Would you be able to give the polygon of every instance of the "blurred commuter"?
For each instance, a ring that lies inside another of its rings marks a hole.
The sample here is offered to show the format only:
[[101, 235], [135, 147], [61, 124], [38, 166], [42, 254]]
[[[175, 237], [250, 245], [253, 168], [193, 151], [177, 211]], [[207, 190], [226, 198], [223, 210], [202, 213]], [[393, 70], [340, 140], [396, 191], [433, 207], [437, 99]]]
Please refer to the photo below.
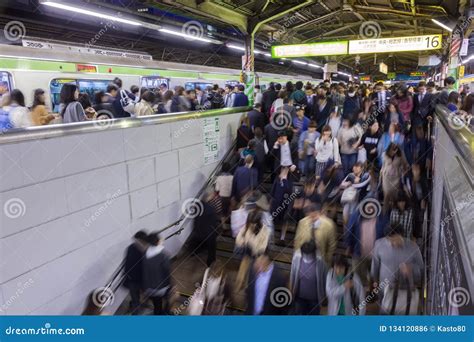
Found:
[[417, 88], [418, 93], [414, 95], [414, 103], [412, 119], [414, 125], [418, 124], [422, 124], [426, 127], [427, 123], [432, 120], [432, 117], [434, 109], [434, 95], [427, 91], [427, 85], [425, 81], [420, 81]]
[[234, 87], [228, 84], [227, 84], [224, 89], [225, 93], [224, 98], [224, 103], [226, 108], [234, 107], [233, 103], [234, 103], [235, 96]]
[[142, 279], [143, 269], [142, 261], [145, 255], [146, 250], [148, 246], [148, 235], [143, 231], [138, 231], [134, 236], [134, 242], [127, 248], [124, 263], [124, 286], [128, 288], [131, 300], [130, 305], [130, 310], [133, 315], [137, 315], [140, 305], [140, 293], [143, 283]]
[[307, 130], [302, 132], [299, 137], [298, 144], [299, 167], [305, 176], [310, 176], [314, 175], [315, 169], [315, 159], [314, 155], [315, 151], [315, 141], [319, 138], [320, 134], [317, 130], [317, 125], [315, 121], [310, 121], [309, 125]]
[[365, 299], [365, 291], [358, 275], [351, 272], [349, 263], [345, 257], [341, 255], [335, 255], [332, 269], [327, 273], [326, 287], [326, 291], [328, 298], [328, 315], [365, 315], [366, 305], [362, 305]]
[[[385, 111], [386, 107], [389, 103], [391, 98], [391, 93], [384, 88], [383, 82], [378, 82], [375, 86], [375, 91], [371, 94], [371, 98], [372, 102], [375, 106], [376, 110], [380, 113], [382, 113]], [[382, 117], [378, 114], [378, 118]]]
[[197, 215], [194, 219], [194, 225], [191, 240], [191, 247], [194, 254], [206, 248], [207, 254], [207, 258], [206, 263], [209, 268], [212, 265], [216, 258], [216, 246], [217, 232], [220, 222], [216, 208], [211, 202], [214, 196], [214, 192], [210, 191], [205, 193], [200, 201], [200, 209], [197, 213]]
[[460, 96], [458, 92], [454, 91], [451, 91], [448, 96], [447, 105], [446, 105], [449, 111], [453, 112], [457, 112], [459, 109], [460, 100]]
[[139, 87], [136, 85], [132, 85], [130, 88], [130, 92], [132, 96], [131, 96], [134, 101], [136, 102], [140, 101], [141, 97], [140, 91], [140, 87]]
[[311, 118], [313, 109], [313, 107], [316, 101], [315, 98], [316, 98], [314, 92], [313, 88], [309, 83], [305, 88], [306, 102], [307, 104], [305, 108], [305, 116], [308, 116], [306, 117]]
[[327, 124], [331, 114], [333, 112], [334, 108], [332, 101], [324, 95], [320, 94], [317, 98], [317, 102], [313, 106], [312, 119], [317, 123], [318, 127], [318, 131], [322, 132], [321, 131], [323, 127]]
[[348, 90], [347, 96], [345, 98], [343, 106], [342, 115], [345, 119], [346, 118], [354, 120], [356, 119], [356, 115], [359, 113], [360, 109], [361, 102], [360, 98], [356, 92], [354, 87], [351, 86]]
[[94, 94], [94, 100], [95, 104], [93, 107], [97, 114], [95, 119], [108, 119], [113, 118], [115, 117], [114, 110], [112, 103], [107, 100], [109, 100], [109, 96], [103, 91], [99, 91]]
[[391, 102], [388, 106], [388, 112], [386, 113], [386, 117], [384, 121], [384, 130], [385, 132], [389, 130], [390, 124], [394, 123], [395, 124], [402, 128], [405, 127], [405, 120], [402, 114], [398, 109], [396, 105], [392, 103]]
[[260, 104], [261, 106], [263, 96], [260, 85], [255, 85], [254, 90], [254, 104]]
[[404, 148], [404, 144], [405, 138], [401, 131], [401, 126], [396, 123], [391, 123], [387, 132], [383, 133], [379, 140], [379, 142], [377, 147], [377, 151], [380, 164], [384, 163], [383, 162], [385, 153], [391, 144], [396, 144], [402, 149]]
[[299, 81], [298, 80], [295, 84], [295, 90], [290, 94], [289, 99], [293, 101], [294, 105], [301, 106], [299, 107], [304, 107], [308, 104], [305, 92], [303, 90], [303, 82]]
[[0, 132], [4, 132], [14, 127], [10, 121], [9, 114], [9, 110], [11, 109], [10, 104], [11, 104], [10, 95], [9, 93], [4, 93], [0, 99]]
[[293, 117], [292, 124], [294, 135], [293, 135], [295, 139], [299, 139], [300, 134], [301, 134], [307, 130], [309, 125], [310, 119], [308, 118], [304, 115], [305, 111], [305, 107], [301, 106], [297, 106], [295, 107], [296, 111], [296, 115], [297, 116]]
[[264, 224], [262, 214], [259, 210], [251, 210], [248, 215], [245, 227], [241, 229], [236, 238], [235, 243], [237, 250], [244, 255], [243, 256], [236, 279], [236, 285], [239, 290], [244, 288], [248, 281], [249, 266], [255, 258], [265, 252], [269, 244], [271, 235], [272, 234], [271, 229]]
[[446, 78], [445, 77], [444, 84], [445, 86], [443, 90], [437, 94], [437, 102], [440, 104], [447, 106], [449, 102], [449, 97], [450, 93], [454, 91], [454, 89], [456, 81], [454, 77], [450, 76]]
[[338, 141], [341, 160], [342, 165], [343, 169], [345, 175], [349, 174], [352, 168], [357, 161], [358, 153], [357, 147], [359, 143], [361, 137], [363, 133], [359, 125], [354, 125], [354, 121], [348, 118], [343, 118], [342, 126], [338, 133], [337, 139]]
[[413, 98], [411, 94], [408, 92], [408, 88], [405, 86], [401, 86], [396, 90], [396, 95], [391, 98], [392, 103], [396, 105], [398, 109], [402, 116], [403, 123], [405, 124], [411, 121], [411, 115], [414, 108]]
[[232, 192], [233, 176], [230, 172], [231, 170], [231, 165], [225, 161], [222, 165], [221, 173], [217, 176], [215, 186], [215, 190], [218, 194], [220, 198], [222, 206], [222, 224], [230, 217], [230, 208]]
[[356, 162], [352, 168], [352, 172], [348, 174], [344, 180], [341, 184], [341, 188], [345, 189], [341, 197], [341, 202], [343, 206], [343, 224], [345, 228], [350, 216], [356, 208], [359, 201], [363, 199], [367, 193], [367, 188], [370, 184], [371, 178], [368, 172], [365, 172], [365, 164], [362, 162]]
[[260, 103], [256, 103], [251, 111], [247, 113], [247, 115], [249, 119], [249, 124], [253, 132], [258, 126], [262, 131], [264, 128], [265, 123], [265, 119], [264, 115], [261, 110], [262, 109], [262, 105]]
[[384, 154], [383, 162], [380, 174], [380, 180], [384, 196], [384, 205], [387, 205], [395, 200], [401, 185], [401, 181], [404, 174], [408, 171], [409, 167], [405, 157], [401, 150], [399, 144], [391, 143]]
[[270, 111], [273, 103], [276, 99], [278, 94], [276, 90], [275, 89], [275, 83], [271, 82], [268, 87], [268, 88], [262, 95], [262, 111], [267, 117], [268, 119], [270, 116]]
[[[417, 307], [412, 310], [413, 303], [418, 301], [417, 295], [413, 293], [417, 286], [421, 286], [424, 264], [420, 250], [416, 243], [403, 237], [402, 232], [402, 228], [396, 224], [391, 224], [390, 228], [387, 236], [376, 241], [373, 253], [371, 273], [375, 288], [380, 287], [383, 291], [382, 308], [380, 313], [389, 314], [394, 314], [397, 305], [407, 307], [408, 292], [413, 302], [408, 305], [410, 313], [417, 311]], [[390, 305], [395, 302], [394, 296], [398, 291], [398, 296], [396, 305]], [[401, 287], [405, 289], [405, 295], [401, 296]], [[409, 283], [409, 287], [404, 287], [405, 284], [400, 283]], [[404, 310], [396, 314], [405, 314]], [[386, 304], [384, 309], [384, 301]]]
[[63, 123], [81, 122], [88, 120], [86, 115], [82, 106], [78, 101], [79, 91], [76, 85], [72, 84], [64, 84], [61, 89], [60, 96], [61, 107], [60, 108], [60, 114], [63, 119]]
[[256, 188], [258, 184], [258, 173], [257, 169], [252, 167], [254, 162], [254, 157], [248, 154], [245, 158], [245, 165], [238, 167], [234, 173], [232, 189], [232, 196], [235, 197], [236, 201], [240, 202], [241, 198], [250, 191]]
[[173, 96], [173, 92], [170, 90], [168, 90], [164, 93], [163, 98], [164, 108], [167, 114], [171, 112], [171, 108]]
[[362, 136], [359, 143], [359, 155], [361, 155], [360, 151], [362, 148], [365, 152], [363, 153], [364, 157], [359, 161], [365, 162], [366, 160], [368, 164], [373, 165], [377, 165], [377, 147], [382, 134], [380, 128], [378, 121], [374, 120], [369, 126], [366, 132]]
[[9, 97], [6, 98], [7, 103], [3, 108], [4, 111], [8, 113], [8, 118], [12, 128], [24, 128], [29, 127], [33, 125], [32, 118], [31, 114], [29, 110], [25, 105], [25, 101], [23, 93], [18, 89], [14, 89], [9, 93]]
[[31, 116], [32, 124], [36, 126], [45, 125], [49, 124], [53, 120], [55, 119], [55, 116], [49, 113], [46, 107], [46, 102], [45, 91], [42, 89], [35, 89], [33, 103], [31, 107]]
[[155, 102], [155, 94], [151, 91], [146, 91], [142, 96], [140, 102], [137, 103], [135, 107], [135, 114], [137, 117], [151, 115], [155, 114], [153, 107], [153, 103]]
[[[272, 261], [267, 252], [257, 257], [253, 265], [250, 269], [249, 279], [247, 289], [247, 305], [246, 314], [251, 315], [285, 315], [288, 311], [291, 299], [291, 297], [288, 292], [284, 290], [287, 284], [287, 280], [283, 275], [281, 270]], [[275, 302], [275, 299], [282, 294], [277, 291], [284, 291], [283, 295], [286, 296], [284, 303]]]
[[[259, 185], [263, 180], [265, 163], [266, 152], [268, 148], [264, 139], [262, 130], [258, 126], [254, 132], [254, 137], [251, 141], [253, 141], [254, 155], [254, 165], [258, 171], [258, 181]], [[250, 140], [249, 143], [250, 144]]]
[[333, 163], [341, 163], [341, 159], [339, 151], [339, 144], [337, 139], [332, 136], [332, 132], [331, 128], [327, 125], [322, 128], [321, 132], [321, 136], [316, 139], [315, 144], [315, 155], [316, 163], [315, 167], [316, 169], [315, 174], [317, 178], [321, 177], [328, 164]]
[[161, 83], [159, 87], [159, 92], [160, 92], [163, 97], [164, 95], [168, 90], [169, 92], [168, 85], [165, 83]]
[[238, 129], [237, 132], [237, 136], [236, 149], [239, 150], [246, 147], [251, 139], [253, 139], [254, 135], [252, 129], [250, 125], [250, 121], [248, 116], [246, 112], [245, 114], [243, 114], [240, 120], [240, 124]]
[[317, 248], [327, 265], [330, 265], [337, 245], [336, 227], [332, 220], [322, 213], [322, 209], [320, 203], [315, 203], [308, 205], [305, 211], [306, 215], [298, 224], [294, 241], [294, 246], [295, 250], [299, 250], [304, 243], [313, 240], [315, 241]]
[[396, 224], [400, 226], [402, 235], [408, 239], [413, 239], [414, 223], [414, 214], [409, 202], [404, 192], [400, 191], [397, 199], [396, 200], [396, 206], [391, 210], [390, 215], [390, 224]]
[[164, 250], [163, 242], [157, 234], [150, 234], [148, 237], [149, 246], [145, 252], [145, 256], [142, 261], [143, 265], [143, 287], [145, 295], [153, 301], [154, 311], [154, 315], [165, 315], [169, 313], [169, 294], [171, 283], [171, 263], [170, 258]]
[[80, 93], [78, 98], [78, 102], [81, 104], [88, 119], [93, 119], [95, 118], [97, 114], [95, 110], [92, 105], [92, 103], [88, 94], [86, 93]]
[[238, 91], [236, 92], [234, 97], [233, 100], [232, 107], [244, 107], [249, 105], [249, 100], [247, 96], [244, 92], [245, 90], [245, 86], [243, 85], [238, 85], [237, 87]]
[[270, 192], [271, 200], [271, 212], [273, 219], [275, 223], [281, 223], [285, 217], [285, 215], [289, 208], [292, 202], [293, 184], [292, 180], [288, 176], [289, 170], [289, 166], [283, 166], [280, 170], [278, 177], [276, 177], [274, 181]]
[[431, 165], [433, 150], [431, 142], [429, 136], [427, 138], [422, 124], [420, 124], [415, 127], [413, 134], [406, 141], [404, 149], [405, 154], [407, 161], [410, 165], [416, 163], [420, 165], [424, 174], [431, 169]]
[[274, 166], [274, 172], [279, 173], [281, 167], [289, 167], [291, 172], [295, 171], [296, 167], [295, 163], [298, 161], [297, 152], [297, 145], [291, 144], [288, 138], [288, 134], [287, 130], [283, 130], [278, 133], [278, 138], [273, 147], [272, 155], [273, 155], [275, 159]]
[[296, 250], [292, 259], [290, 275], [290, 287], [293, 294], [294, 302], [294, 313], [298, 315], [319, 315], [321, 306], [326, 296], [326, 282], [327, 268], [326, 264], [322, 258], [317, 252], [317, 248], [314, 239], [306, 242], [302, 245], [300, 250]]
[[210, 109], [216, 109], [223, 108], [224, 106], [224, 99], [222, 95], [219, 90], [220, 90], [218, 85], [214, 84], [211, 91], [208, 95], [208, 99], [210, 104]]
[[185, 95], [185, 91], [183, 87], [181, 86], [175, 86], [175, 91], [172, 97], [170, 107], [170, 112], [172, 113], [181, 112], [185, 112], [190, 110], [190, 102], [186, 99]]
[[[126, 117], [130, 117], [134, 113], [134, 109], [135, 105], [133, 95], [128, 91], [122, 88], [122, 80], [117, 77], [111, 82], [118, 87], [116, 95], [112, 103], [114, 108], [115, 117], [120, 118]], [[109, 89], [107, 91], [109, 94]]]

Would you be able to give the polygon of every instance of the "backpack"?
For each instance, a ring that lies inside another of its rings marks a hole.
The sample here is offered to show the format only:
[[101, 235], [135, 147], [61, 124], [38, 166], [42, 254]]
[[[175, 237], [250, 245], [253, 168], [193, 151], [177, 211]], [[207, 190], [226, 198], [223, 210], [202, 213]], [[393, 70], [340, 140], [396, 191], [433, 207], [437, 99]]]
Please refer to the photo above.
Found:
[[121, 89], [120, 92], [120, 103], [124, 111], [128, 113], [133, 114], [135, 113], [135, 107], [136, 103], [130, 98], [127, 92], [123, 89]]

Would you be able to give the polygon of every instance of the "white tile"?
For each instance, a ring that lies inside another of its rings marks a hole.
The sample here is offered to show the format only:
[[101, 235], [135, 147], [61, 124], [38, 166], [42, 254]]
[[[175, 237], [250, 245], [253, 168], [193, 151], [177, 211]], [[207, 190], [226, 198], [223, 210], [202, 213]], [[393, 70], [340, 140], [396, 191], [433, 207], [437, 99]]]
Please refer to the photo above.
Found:
[[22, 151], [27, 146], [24, 144], [4, 144], [0, 146], [0, 191], [3, 191], [13, 189], [19, 187], [23, 185], [23, 173], [22, 168], [20, 163]]
[[125, 156], [127, 160], [131, 160], [159, 153], [158, 152], [158, 140], [156, 127], [152, 125], [153, 126], [146, 126], [134, 128], [129, 128], [124, 130]]
[[171, 150], [172, 146], [171, 135], [171, 126], [168, 122], [168, 124], [162, 124], [156, 125], [157, 134], [158, 142], [158, 153], [166, 152]]
[[94, 148], [99, 157], [102, 162], [102, 165], [108, 165], [118, 163], [125, 161], [124, 138], [124, 133], [122, 129], [118, 130], [105, 130], [100, 133], [99, 140], [99, 145]]
[[130, 197], [132, 218], [134, 219], [142, 217], [153, 212], [157, 209], [158, 204], [157, 203], [157, 196], [156, 187], [157, 186], [153, 185], [146, 188], [130, 193]]
[[169, 152], [160, 154], [156, 156], [156, 182], [160, 182], [169, 178], [176, 177], [179, 173], [179, 169], [178, 152], [172, 151], [174, 152]]
[[193, 145], [202, 142], [203, 131], [202, 124], [202, 119], [189, 119], [187, 120], [179, 121], [171, 123], [171, 127], [172, 147], [173, 150], [178, 149], [182, 147]]
[[148, 158], [132, 161], [127, 163], [128, 171], [128, 178], [130, 192], [150, 185], [155, 183], [155, 158]]
[[203, 144], [194, 145], [189, 147], [184, 147], [179, 149], [179, 158], [180, 174], [182, 174], [194, 170], [199, 170], [204, 164], [204, 151]]
[[108, 198], [115, 197], [128, 192], [126, 167], [124, 163], [93, 170], [65, 178], [66, 189], [69, 212], [73, 212], [107, 200]]
[[158, 202], [159, 208], [165, 207], [176, 201], [180, 201], [180, 188], [179, 177], [174, 177], [176, 178], [169, 179], [165, 181], [160, 182], [157, 186], [158, 198]]
[[24, 173], [24, 184], [32, 184], [60, 177], [63, 175], [62, 159], [63, 157], [60, 151], [64, 147], [59, 144], [60, 139], [39, 139], [41, 140], [28, 141], [21, 151], [21, 166]]
[[207, 176], [200, 172], [201, 171], [196, 170], [180, 175], [180, 185], [181, 199], [182, 201], [186, 199], [193, 198], [197, 195], [199, 191], [207, 179]]
[[97, 149], [100, 143], [99, 137], [100, 133], [88, 133], [90, 134], [76, 135], [58, 138], [57, 143], [58, 151], [62, 156], [60, 165], [61, 163], [64, 175], [68, 175], [75, 174], [100, 167], [104, 165], [104, 161], [100, 158], [102, 157], [97, 153]]
[[58, 179], [1, 193], [0, 194], [0, 207], [5, 209], [1, 212], [0, 221], [3, 230], [0, 232], [0, 237], [18, 232], [27, 228], [34, 227], [46, 222], [65, 215], [67, 211], [66, 195], [64, 179]]
[[4, 283], [17, 276], [49, 262], [61, 256], [92, 243], [104, 236], [116, 231], [127, 230], [129, 219], [128, 207], [129, 203], [127, 196], [123, 196], [92, 208], [58, 219], [9, 237], [0, 239], [0, 283]]

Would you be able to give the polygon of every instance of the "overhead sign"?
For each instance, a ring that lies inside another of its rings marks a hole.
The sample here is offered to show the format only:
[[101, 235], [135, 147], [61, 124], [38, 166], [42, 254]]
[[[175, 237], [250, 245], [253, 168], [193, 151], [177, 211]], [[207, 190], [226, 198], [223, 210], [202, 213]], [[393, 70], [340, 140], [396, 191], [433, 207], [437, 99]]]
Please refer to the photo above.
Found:
[[333, 41], [329, 42], [322, 42], [305, 44], [283, 45], [272, 46], [272, 58], [298, 57], [323, 56], [334, 55], [343, 55], [347, 54], [348, 46], [348, 41]]
[[379, 71], [382, 73], [387, 74], [388, 72], [388, 67], [385, 63], [381, 62], [379, 65]]
[[422, 51], [440, 49], [442, 46], [442, 37], [441, 33], [436, 35], [427, 35], [403, 37], [385, 38], [374, 39], [354, 40], [349, 41], [349, 54], [383, 53], [410, 51]]
[[394, 72], [388, 72], [387, 74], [387, 78], [391, 80], [395, 79], [396, 77], [396, 73]]
[[371, 76], [359, 76], [359, 80], [362, 81], [370, 82], [371, 78]]

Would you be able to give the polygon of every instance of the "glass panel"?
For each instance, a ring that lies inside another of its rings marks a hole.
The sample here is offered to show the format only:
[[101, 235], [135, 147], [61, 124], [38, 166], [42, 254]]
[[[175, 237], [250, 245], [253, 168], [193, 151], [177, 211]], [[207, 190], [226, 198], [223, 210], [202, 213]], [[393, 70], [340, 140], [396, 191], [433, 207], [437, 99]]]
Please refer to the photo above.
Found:
[[13, 79], [10, 73], [5, 71], [0, 71], [0, 95], [1, 95], [12, 90], [13, 90]]
[[50, 92], [52, 107], [52, 111], [57, 113], [59, 112], [60, 98], [60, 93], [61, 89], [64, 84], [77, 84], [77, 81], [74, 79], [53, 79], [50, 83]]
[[159, 88], [160, 85], [164, 83], [167, 87], [169, 90], [169, 79], [156, 76], [145, 76], [147, 77], [142, 77], [141, 82], [141, 87], [144, 87], [150, 90], [154, 91]]

